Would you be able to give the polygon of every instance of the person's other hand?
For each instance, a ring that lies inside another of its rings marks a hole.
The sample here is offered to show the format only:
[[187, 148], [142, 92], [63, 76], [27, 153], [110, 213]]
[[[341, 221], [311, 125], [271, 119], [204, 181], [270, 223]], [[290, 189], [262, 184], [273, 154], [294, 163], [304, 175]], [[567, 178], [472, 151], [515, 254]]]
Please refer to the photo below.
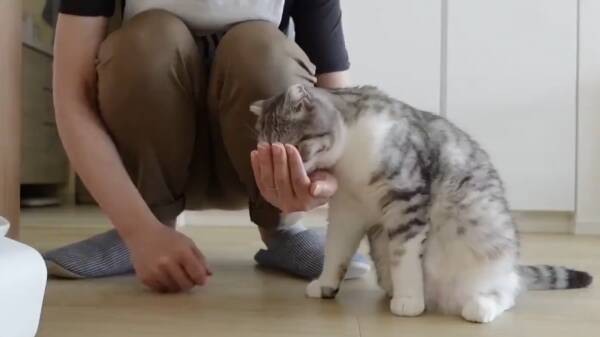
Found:
[[197, 285], [204, 286], [212, 273], [207, 264], [203, 255], [190, 238], [172, 228], [159, 224], [150, 229], [133, 237], [127, 242], [131, 252], [131, 256], [136, 275], [141, 282], [155, 291], [164, 292], [173, 292], [186, 291]]
[[251, 156], [252, 167], [257, 185], [263, 197], [274, 206], [278, 208], [285, 214], [310, 210], [327, 203], [337, 190], [337, 181], [333, 175], [325, 171], [314, 171], [309, 177], [304, 168], [299, 151], [293, 145], [271, 144], [261, 143], [256, 150], [252, 151]]

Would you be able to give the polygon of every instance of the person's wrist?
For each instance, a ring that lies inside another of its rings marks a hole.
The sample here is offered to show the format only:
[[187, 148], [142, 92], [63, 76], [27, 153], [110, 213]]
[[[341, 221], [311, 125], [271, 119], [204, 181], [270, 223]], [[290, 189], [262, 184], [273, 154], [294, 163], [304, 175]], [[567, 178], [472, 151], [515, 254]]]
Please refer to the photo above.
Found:
[[290, 226], [297, 223], [306, 213], [307, 212], [302, 211], [284, 212], [282, 211], [280, 215], [280, 225], [283, 226]]
[[123, 240], [128, 245], [133, 242], [137, 239], [150, 234], [151, 232], [162, 229], [165, 226], [156, 219], [147, 219], [145, 220], [140, 220], [139, 222], [124, 224], [120, 226], [116, 225], [118, 231], [120, 235]]

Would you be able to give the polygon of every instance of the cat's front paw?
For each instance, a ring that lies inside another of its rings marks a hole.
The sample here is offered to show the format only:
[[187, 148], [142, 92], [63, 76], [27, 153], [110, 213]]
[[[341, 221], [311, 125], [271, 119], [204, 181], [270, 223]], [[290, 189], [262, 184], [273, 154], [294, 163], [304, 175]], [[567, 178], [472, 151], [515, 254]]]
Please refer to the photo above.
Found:
[[487, 297], [476, 297], [465, 304], [462, 311], [462, 316], [465, 320], [477, 323], [486, 323], [491, 321], [495, 319], [500, 313], [500, 311], [497, 304], [494, 300]]
[[312, 298], [322, 298], [322, 293], [321, 286], [318, 280], [318, 279], [312, 281], [307, 285], [305, 293], [307, 297]]
[[334, 299], [337, 294], [339, 288], [332, 287], [322, 286], [320, 280], [314, 280], [308, 284], [306, 288], [306, 296], [310, 298], [315, 298]]
[[392, 298], [390, 306], [392, 313], [399, 316], [409, 316], [407, 317], [417, 316], [424, 312], [425, 308], [424, 298], [421, 296], [407, 296], [399, 297], [401, 296], [396, 296]]

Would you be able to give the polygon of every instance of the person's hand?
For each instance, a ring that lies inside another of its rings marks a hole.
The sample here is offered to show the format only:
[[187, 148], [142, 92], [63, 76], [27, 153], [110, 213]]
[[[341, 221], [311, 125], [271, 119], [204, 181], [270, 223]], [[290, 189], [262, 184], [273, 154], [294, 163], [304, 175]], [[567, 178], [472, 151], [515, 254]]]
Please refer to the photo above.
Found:
[[145, 232], [126, 240], [131, 252], [131, 256], [137, 278], [145, 285], [156, 291], [163, 292], [173, 292], [186, 291], [197, 285], [203, 286], [212, 274], [202, 254], [191, 239], [169, 227], [159, 224], [145, 230]]
[[271, 144], [261, 143], [256, 150], [252, 151], [251, 156], [252, 167], [257, 185], [263, 197], [274, 206], [278, 208], [285, 214], [296, 212], [307, 211], [327, 203], [337, 190], [337, 181], [334, 176], [325, 171], [314, 171], [309, 177], [304, 168], [300, 154], [293, 145]]

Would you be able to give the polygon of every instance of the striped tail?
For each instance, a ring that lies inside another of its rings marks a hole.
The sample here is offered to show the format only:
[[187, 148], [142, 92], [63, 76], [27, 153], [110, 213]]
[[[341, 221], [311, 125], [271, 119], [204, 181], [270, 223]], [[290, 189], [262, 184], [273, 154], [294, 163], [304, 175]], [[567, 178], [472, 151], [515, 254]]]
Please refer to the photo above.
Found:
[[528, 289], [533, 290], [560, 289], [566, 289], [583, 288], [589, 286], [592, 282], [593, 278], [589, 273], [566, 268], [567, 267], [544, 265], [522, 265], [518, 267], [518, 271]]

